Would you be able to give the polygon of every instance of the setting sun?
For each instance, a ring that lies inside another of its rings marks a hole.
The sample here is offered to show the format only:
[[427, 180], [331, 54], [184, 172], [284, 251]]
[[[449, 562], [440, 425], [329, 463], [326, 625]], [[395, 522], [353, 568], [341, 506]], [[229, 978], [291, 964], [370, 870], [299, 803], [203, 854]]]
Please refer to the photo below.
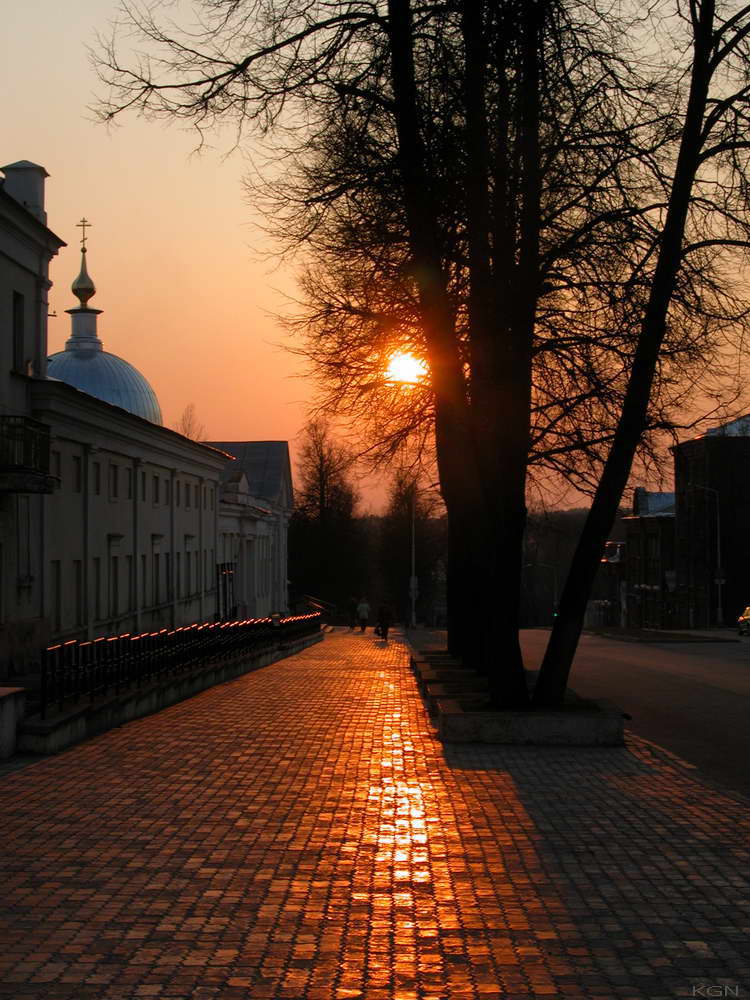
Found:
[[425, 378], [428, 372], [426, 362], [408, 353], [396, 353], [390, 357], [387, 370], [388, 378], [392, 381], [404, 383], [416, 383]]

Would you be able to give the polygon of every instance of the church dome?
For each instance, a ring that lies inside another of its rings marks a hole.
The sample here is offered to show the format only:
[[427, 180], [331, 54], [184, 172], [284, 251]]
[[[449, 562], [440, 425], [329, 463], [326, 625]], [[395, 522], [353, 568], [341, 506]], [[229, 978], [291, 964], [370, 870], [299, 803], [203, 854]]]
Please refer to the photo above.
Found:
[[66, 311], [72, 316], [72, 333], [63, 350], [48, 357], [47, 373], [49, 377], [62, 381], [94, 397], [119, 407], [156, 424], [163, 424], [158, 399], [147, 379], [134, 367], [122, 358], [104, 351], [96, 329], [97, 317], [102, 311], [88, 306], [88, 300], [97, 292], [86, 268], [86, 250], [85, 242], [82, 248], [81, 271], [71, 286], [81, 305]]
[[157, 424], [162, 424], [162, 417], [157, 397], [147, 379], [135, 368], [122, 358], [104, 351], [72, 349], [66, 345], [66, 349], [51, 356], [48, 360], [48, 376], [69, 384], [83, 392], [135, 414]]

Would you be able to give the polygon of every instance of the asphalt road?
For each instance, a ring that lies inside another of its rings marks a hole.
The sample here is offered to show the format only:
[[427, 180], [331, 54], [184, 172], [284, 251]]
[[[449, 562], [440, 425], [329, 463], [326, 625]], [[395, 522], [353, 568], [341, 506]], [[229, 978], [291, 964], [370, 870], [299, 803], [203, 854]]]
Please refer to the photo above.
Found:
[[[727, 789], [750, 795], [750, 639], [745, 638], [738, 643], [633, 643], [586, 635], [582, 638], [569, 684], [580, 696], [611, 699], [633, 718], [625, 724], [632, 732], [665, 748], [697, 768], [699, 772]], [[544, 630], [527, 630], [521, 635], [528, 668], [535, 669], [540, 662], [549, 633]]]

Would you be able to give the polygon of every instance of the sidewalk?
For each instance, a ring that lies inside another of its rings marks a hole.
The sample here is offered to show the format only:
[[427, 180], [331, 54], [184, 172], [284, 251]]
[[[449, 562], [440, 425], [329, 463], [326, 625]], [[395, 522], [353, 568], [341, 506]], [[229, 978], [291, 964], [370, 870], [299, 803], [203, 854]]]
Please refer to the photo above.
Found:
[[643, 742], [610, 749], [443, 747], [433, 735], [400, 644], [339, 631], [296, 655], [0, 779], [1, 854], [0, 997], [28, 1000], [130, 1000], [145, 997], [191, 1000], [490, 1000], [526, 998], [649, 1000], [707, 995], [705, 987], [727, 987], [729, 997], [750, 995], [748, 856], [750, 802], [703, 785], [678, 760]]

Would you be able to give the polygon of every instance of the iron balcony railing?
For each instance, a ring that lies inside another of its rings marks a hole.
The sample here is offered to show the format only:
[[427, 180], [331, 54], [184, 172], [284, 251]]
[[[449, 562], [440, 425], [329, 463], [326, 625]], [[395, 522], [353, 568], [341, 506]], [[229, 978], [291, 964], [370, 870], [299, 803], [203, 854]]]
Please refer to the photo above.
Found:
[[196, 623], [173, 629], [98, 638], [91, 641], [72, 640], [48, 647], [43, 653], [40, 694], [40, 715], [43, 720], [51, 706], [61, 712], [67, 703], [114, 694], [170, 676], [183, 675], [197, 668], [243, 659], [250, 655], [279, 647], [320, 630], [320, 614], [301, 615], [226, 622]]
[[50, 465], [50, 430], [48, 426], [28, 417], [17, 415], [0, 415], [0, 472], [31, 472], [48, 474]]

